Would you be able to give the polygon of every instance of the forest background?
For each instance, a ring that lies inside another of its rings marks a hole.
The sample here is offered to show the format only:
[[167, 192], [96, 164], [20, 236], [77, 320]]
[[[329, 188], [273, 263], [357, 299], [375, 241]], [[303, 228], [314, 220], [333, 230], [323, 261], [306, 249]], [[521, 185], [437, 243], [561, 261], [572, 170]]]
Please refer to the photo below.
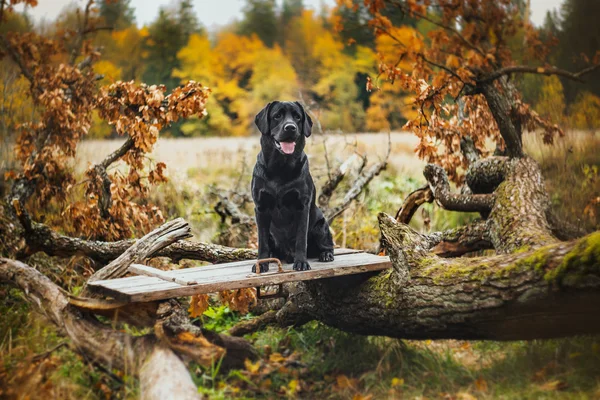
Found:
[[[243, 18], [210, 32], [199, 23], [191, 0], [175, 1], [161, 8], [156, 19], [146, 26], [138, 27], [129, 1], [98, 1], [99, 15], [110, 29], [100, 32], [94, 37], [94, 44], [102, 49], [102, 59], [96, 66], [96, 71], [105, 76], [100, 85], [122, 80], [165, 85], [168, 90], [191, 79], [211, 88], [206, 117], [173, 124], [162, 136], [246, 136], [254, 133], [253, 115], [272, 99], [304, 99], [326, 130], [349, 132], [383, 132], [402, 129], [404, 124], [415, 115], [411, 97], [398, 85], [376, 79], [380, 62], [397, 63], [400, 68], [409, 68], [401, 60], [393, 60], [397, 53], [394, 41], [387, 35], [375, 36], [364, 9], [355, 12], [351, 7], [322, 8], [318, 11], [304, 7], [302, 0], [284, 0], [279, 7], [274, 0], [248, 0], [243, 10]], [[597, 70], [584, 84], [557, 77], [525, 75], [516, 80], [525, 101], [530, 104], [544, 117], [552, 117], [554, 122], [578, 129], [595, 129], [600, 121], [600, 78]], [[600, 5], [592, 0], [568, 0], [558, 9], [547, 13], [544, 24], [538, 28], [543, 39], [554, 37], [558, 43], [553, 49], [548, 61], [560, 68], [576, 70], [586, 64], [581, 54], [593, 54], [600, 41], [600, 31], [594, 20]], [[15, 131], [13, 127], [29, 119], [32, 109], [25, 95], [25, 77], [19, 78], [15, 68], [4, 59], [0, 79], [0, 134], [5, 138]], [[22, 31], [37, 29], [51, 35], [57, 35], [76, 26], [78, 19], [77, 3], [73, 3], [54, 21], [35, 25], [25, 14], [11, 14], [12, 21], [3, 25], [3, 30]], [[387, 11], [394, 28], [394, 36], [407, 43], [418, 33], [424, 35], [433, 27], [426, 21], [417, 22], [399, 12]], [[92, 124], [89, 137], [104, 138], [116, 136], [116, 132], [105, 124]], [[526, 0], [519, 0], [523, 18], [529, 18], [529, 7]], [[514, 54], [523, 53], [522, 42], [516, 40], [510, 45]], [[371, 77], [380, 90], [366, 91], [367, 77]]]

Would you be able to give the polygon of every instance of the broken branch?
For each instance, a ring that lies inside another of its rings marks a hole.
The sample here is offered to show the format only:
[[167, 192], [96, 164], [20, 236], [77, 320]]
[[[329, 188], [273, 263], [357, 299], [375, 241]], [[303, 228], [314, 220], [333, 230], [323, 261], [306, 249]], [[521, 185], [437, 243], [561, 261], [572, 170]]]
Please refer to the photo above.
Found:
[[424, 175], [427, 180], [436, 200], [444, 208], [451, 211], [474, 212], [488, 212], [492, 209], [494, 202], [494, 194], [451, 194], [448, 178], [442, 167], [432, 164], [428, 164], [424, 170]]

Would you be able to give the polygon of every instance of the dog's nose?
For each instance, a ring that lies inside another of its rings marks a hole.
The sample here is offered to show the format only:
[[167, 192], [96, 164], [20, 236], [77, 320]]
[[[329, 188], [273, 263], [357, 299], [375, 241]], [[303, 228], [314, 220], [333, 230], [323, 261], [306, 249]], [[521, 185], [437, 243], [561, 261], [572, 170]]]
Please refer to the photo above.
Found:
[[284, 131], [289, 132], [295, 132], [297, 129], [296, 125], [294, 124], [289, 123], [284, 126]]

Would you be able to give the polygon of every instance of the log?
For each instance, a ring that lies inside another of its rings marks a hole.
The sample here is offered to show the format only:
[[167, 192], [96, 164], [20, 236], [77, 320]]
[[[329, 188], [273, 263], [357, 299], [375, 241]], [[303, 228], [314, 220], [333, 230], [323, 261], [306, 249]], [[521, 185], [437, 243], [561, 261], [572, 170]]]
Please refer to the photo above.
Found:
[[[43, 224], [32, 222], [30, 230], [25, 232], [25, 238], [29, 248], [28, 254], [42, 251], [51, 256], [68, 257], [76, 255], [83, 255], [103, 264], [109, 263], [118, 257], [134, 244], [137, 240], [124, 240], [112, 242], [92, 241], [61, 235]], [[257, 258], [257, 251], [252, 249], [236, 248], [201, 242], [179, 240], [155, 252], [151, 257], [167, 257], [176, 262], [182, 259], [200, 260], [214, 263], [246, 260]]]
[[[382, 243], [392, 262], [393, 269], [371, 276], [305, 282], [304, 288], [293, 294], [277, 315], [278, 323], [302, 323], [315, 319], [342, 330], [363, 334], [415, 339], [479, 339], [510, 340], [544, 338], [600, 333], [600, 321], [596, 317], [600, 302], [600, 232], [567, 242], [561, 242], [553, 236], [546, 218], [549, 203], [539, 167], [535, 161], [525, 156], [511, 159], [503, 158], [476, 161], [472, 166], [472, 174], [491, 172], [490, 176], [470, 176], [475, 187], [484, 192], [495, 186], [492, 193], [473, 195], [451, 195], [466, 207], [484, 204], [479, 196], [490, 202], [487, 219], [448, 232], [423, 235], [386, 214], [379, 214]], [[493, 256], [466, 258], [441, 258], [436, 254], [451, 255], [462, 254], [464, 249], [483, 242], [497, 251]], [[429, 167], [439, 179], [429, 181], [436, 198], [440, 184], [447, 185], [442, 169]]]
[[183, 400], [196, 400], [201, 399], [196, 386], [192, 380], [190, 375], [186, 367], [180, 359], [169, 349], [161, 346], [157, 346], [145, 362], [140, 371], [140, 398], [146, 400], [180, 399]]
[[600, 232], [572, 242], [559, 242], [539, 248], [508, 255], [504, 254], [488, 257], [444, 259], [427, 252], [419, 235], [406, 225], [398, 223], [390, 216], [380, 214], [380, 226], [395, 270], [360, 280], [340, 279], [306, 283], [306, 290], [293, 296], [277, 315], [280, 322], [295, 320], [297, 316], [319, 320], [331, 326], [353, 333], [413, 339], [467, 339], [520, 340], [600, 333], [600, 321], [597, 317], [600, 301]]

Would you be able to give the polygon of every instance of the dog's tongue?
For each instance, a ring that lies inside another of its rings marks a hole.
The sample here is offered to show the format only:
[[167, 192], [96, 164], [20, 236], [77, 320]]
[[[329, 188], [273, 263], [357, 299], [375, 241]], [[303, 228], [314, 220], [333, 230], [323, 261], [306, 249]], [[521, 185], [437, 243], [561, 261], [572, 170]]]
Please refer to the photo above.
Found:
[[286, 154], [291, 154], [294, 152], [295, 146], [295, 142], [280, 142], [281, 147], [282, 151]]

